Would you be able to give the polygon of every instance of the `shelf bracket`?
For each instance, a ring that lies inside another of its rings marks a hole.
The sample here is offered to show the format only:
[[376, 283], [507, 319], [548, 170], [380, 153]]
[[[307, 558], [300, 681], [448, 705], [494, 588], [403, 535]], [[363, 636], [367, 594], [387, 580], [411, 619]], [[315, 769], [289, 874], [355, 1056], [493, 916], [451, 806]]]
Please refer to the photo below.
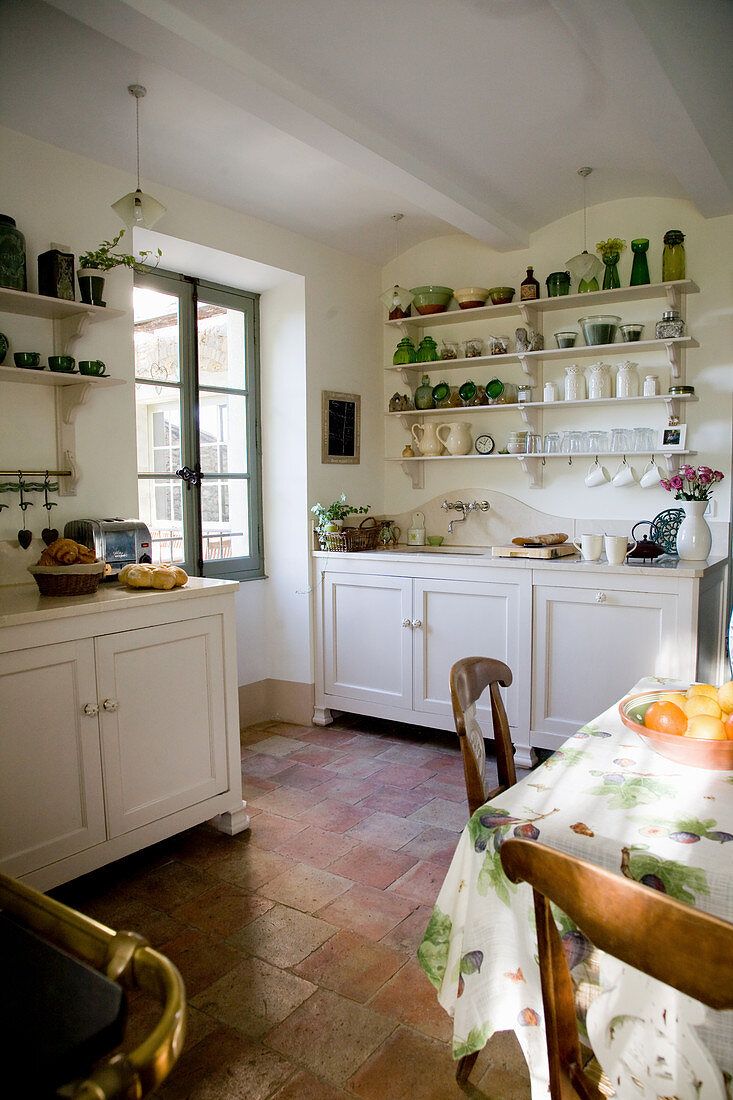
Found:
[[523, 371], [527, 376], [532, 384], [535, 385], [537, 380], [534, 361], [527, 355], [518, 351], [517, 356], [520, 362]]
[[672, 420], [673, 417], [677, 417], [681, 421], [681, 402], [677, 396], [664, 395], [664, 404], [665, 404], [668, 421]]
[[401, 461], [401, 466], [403, 471], [411, 480], [413, 489], [422, 489], [424, 486], [424, 462], [412, 460]]
[[519, 409], [522, 420], [534, 434], [538, 432], [540, 410], [534, 407], [520, 404]]
[[525, 323], [529, 325], [536, 330], [538, 326], [538, 313], [535, 307], [528, 302], [520, 302], [518, 304], [521, 315]]
[[425, 372], [425, 364], [418, 366], [414, 366], [402, 365], [400, 372], [400, 377], [404, 384], [411, 388], [415, 387], [417, 383], [417, 376]]
[[668, 302], [669, 308], [682, 312], [682, 296], [678, 287], [670, 284], [665, 284], [665, 290]]
[[68, 469], [72, 472], [70, 478], [59, 478], [59, 496], [75, 496], [79, 477], [78, 468], [75, 458], [76, 451], [75, 428], [75, 421], [78, 410], [87, 400], [92, 389], [92, 383], [57, 387], [55, 395], [56, 421], [57, 460], [60, 469]]
[[542, 487], [543, 479], [543, 471], [541, 459], [528, 456], [519, 456], [519, 462], [523, 470], [528, 477], [529, 481], [529, 487], [533, 489]]
[[55, 354], [68, 354], [70, 346], [84, 334], [91, 320], [91, 313], [83, 312], [74, 315], [53, 320], [53, 345]]
[[674, 454], [668, 453], [663, 453], [661, 457], [663, 458], [667, 475], [673, 475], [678, 471], [680, 464], [679, 459]]
[[406, 431], [411, 432], [412, 424], [416, 422], [416, 416], [418, 423], [422, 423], [422, 414], [418, 411], [412, 410], [400, 414], [400, 422], [402, 426]]
[[665, 343], [665, 347], [673, 379], [678, 380], [683, 376], [685, 359], [685, 349], [681, 347], [671, 340]]

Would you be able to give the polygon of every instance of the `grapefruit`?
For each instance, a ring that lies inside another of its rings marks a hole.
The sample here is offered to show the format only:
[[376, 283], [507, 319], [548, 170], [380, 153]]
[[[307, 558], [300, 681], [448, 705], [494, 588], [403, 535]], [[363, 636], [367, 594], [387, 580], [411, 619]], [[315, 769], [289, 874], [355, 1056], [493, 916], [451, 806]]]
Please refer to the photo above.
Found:
[[729, 714], [733, 713], [733, 681], [728, 681], [721, 686], [718, 690], [718, 702], [722, 710], [725, 714]]
[[687, 693], [687, 698], [690, 699], [697, 696], [706, 696], [717, 702], [718, 700], [718, 689], [713, 685], [702, 683], [698, 683], [690, 686]]
[[726, 735], [729, 740], [733, 740], [733, 714], [729, 714], [722, 719], [726, 733]]
[[720, 720], [722, 712], [720, 707], [716, 701], [706, 695], [695, 695], [687, 699], [684, 707], [684, 711], [688, 718], [700, 715], [708, 715]]
[[726, 740], [726, 731], [723, 722], [718, 718], [713, 717], [707, 714], [699, 714], [689, 719], [686, 734], [690, 738], [716, 740]]
[[669, 701], [684, 710], [685, 705], [687, 701], [685, 694], [680, 692], [673, 692], [663, 695], [660, 701]]
[[688, 722], [685, 712], [674, 703], [667, 701], [658, 701], [651, 704], [647, 709], [644, 720], [645, 727], [654, 731], [668, 734], [683, 735], [687, 728]]

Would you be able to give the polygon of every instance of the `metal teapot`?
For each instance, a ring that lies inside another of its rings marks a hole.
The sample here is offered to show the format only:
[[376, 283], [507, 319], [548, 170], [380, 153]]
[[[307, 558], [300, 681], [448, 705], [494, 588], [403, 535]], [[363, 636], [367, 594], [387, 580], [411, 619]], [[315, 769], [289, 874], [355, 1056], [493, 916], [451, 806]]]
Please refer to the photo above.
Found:
[[[666, 553], [665, 549], [657, 543], [644, 536], [639, 540], [637, 540], [636, 545], [633, 550], [628, 553], [627, 557], [632, 559], [653, 560]], [[653, 534], [653, 525], [651, 521], [640, 521], [633, 526], [631, 534], [632, 540], [637, 538], [636, 533], [638, 527], [648, 525], [650, 534]]]

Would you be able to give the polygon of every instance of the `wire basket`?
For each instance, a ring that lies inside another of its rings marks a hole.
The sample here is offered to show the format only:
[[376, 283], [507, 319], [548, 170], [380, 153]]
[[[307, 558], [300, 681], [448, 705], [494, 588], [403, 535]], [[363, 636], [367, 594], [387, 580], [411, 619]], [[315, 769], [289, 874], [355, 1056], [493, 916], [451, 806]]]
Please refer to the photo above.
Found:
[[[333, 532], [319, 532], [320, 548], [328, 551], [347, 552], [373, 550], [377, 548], [379, 529], [379, 525], [374, 517], [367, 516], [361, 523], [358, 528], [347, 527]], [[364, 527], [368, 523], [372, 523], [372, 527]]]
[[105, 563], [101, 561], [96, 563], [62, 566], [29, 566], [28, 570], [33, 576], [42, 596], [72, 596], [94, 594], [105, 571]]

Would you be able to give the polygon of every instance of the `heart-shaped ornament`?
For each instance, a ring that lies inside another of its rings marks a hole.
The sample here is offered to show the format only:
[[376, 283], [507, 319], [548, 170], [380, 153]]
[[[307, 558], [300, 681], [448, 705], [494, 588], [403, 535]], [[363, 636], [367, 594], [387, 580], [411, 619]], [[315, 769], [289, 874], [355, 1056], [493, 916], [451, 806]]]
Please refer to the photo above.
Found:
[[42, 530], [41, 535], [42, 539], [46, 546], [48, 546], [53, 542], [59, 538], [59, 533], [57, 529], [51, 528], [46, 528]]
[[26, 529], [23, 529], [18, 532], [18, 542], [23, 549], [27, 549], [29, 547], [32, 540], [32, 532]]

